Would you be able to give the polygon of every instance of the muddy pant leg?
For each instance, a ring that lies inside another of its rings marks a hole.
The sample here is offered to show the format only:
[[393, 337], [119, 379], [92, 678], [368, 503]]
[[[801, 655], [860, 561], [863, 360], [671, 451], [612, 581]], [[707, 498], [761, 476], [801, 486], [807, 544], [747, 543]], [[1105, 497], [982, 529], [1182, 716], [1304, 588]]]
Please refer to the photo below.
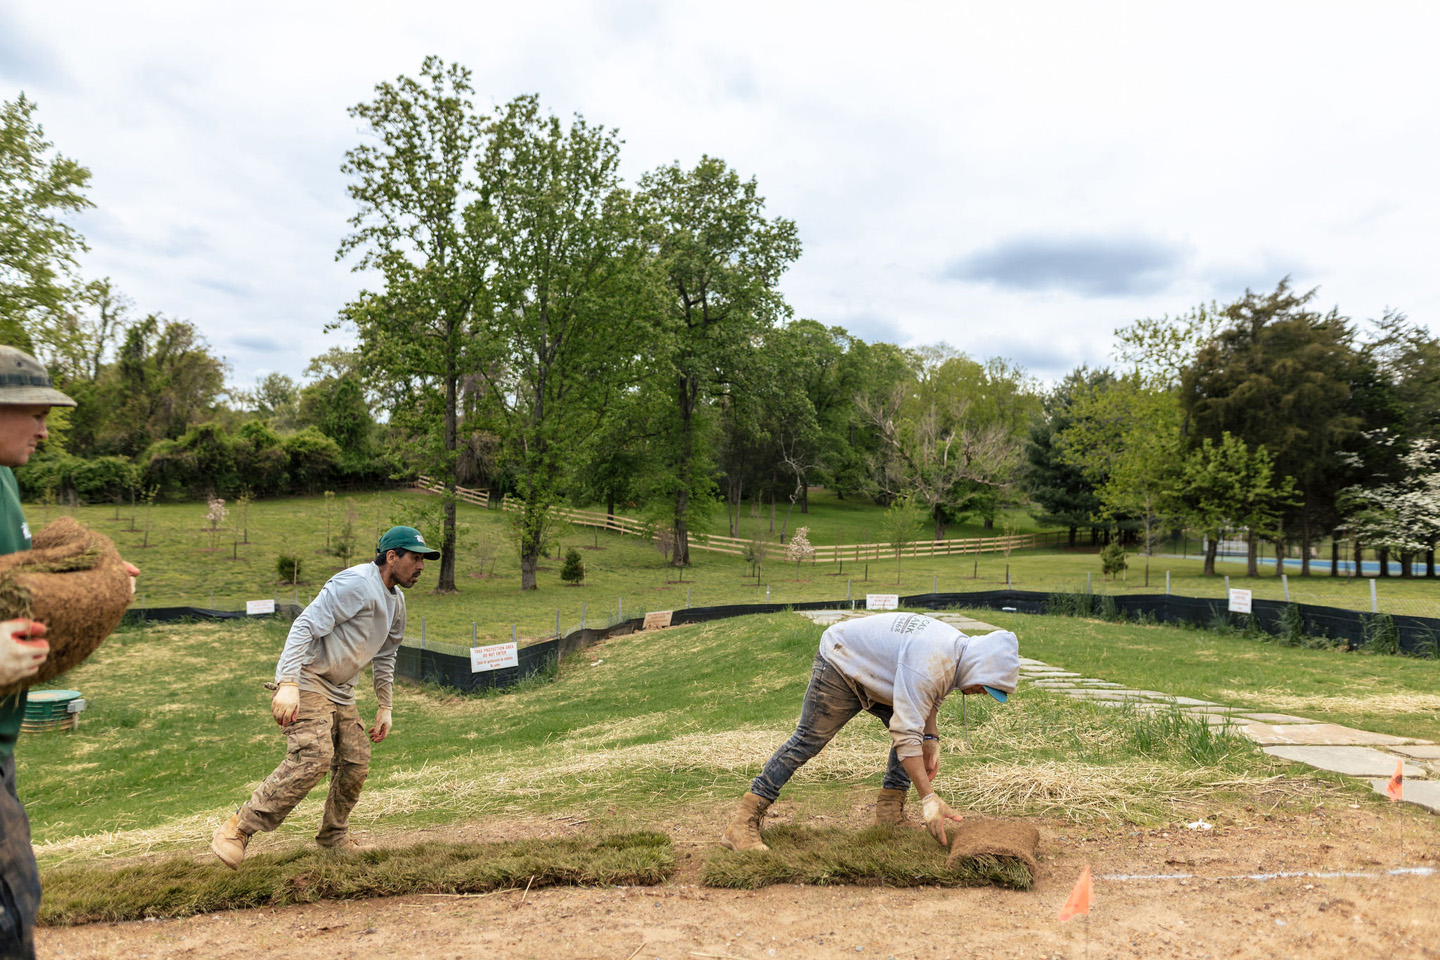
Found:
[[861, 702], [832, 665], [817, 653], [796, 730], [785, 744], [775, 752], [752, 783], [750, 792], [773, 802], [784, 785], [803, 764], [819, 753], [849, 719], [862, 709]]
[[[908, 791], [912, 784], [911, 779], [902, 764], [893, 745], [888, 754], [886, 771], [882, 781], [882, 788]], [[868, 712], [880, 719], [888, 728], [893, 715], [893, 706], [876, 703], [869, 708]]]
[[294, 808], [322, 779], [330, 766], [333, 753], [332, 734], [333, 706], [325, 695], [301, 691], [298, 718], [285, 729], [287, 744], [287, 756], [238, 811], [239, 829], [247, 834], [276, 829]]
[[352, 704], [347, 706], [335, 705], [332, 738], [334, 750], [330, 771], [330, 784], [321, 828], [316, 838], [320, 846], [333, 846], [344, 838], [348, 831], [348, 818], [357, 801], [368, 774], [371, 745], [356, 707]]
[[41, 892], [37, 866], [31, 845], [28, 817], [18, 798], [15, 781], [15, 764], [13, 755], [0, 762], [0, 908], [0, 960], [35, 960], [33, 939]]

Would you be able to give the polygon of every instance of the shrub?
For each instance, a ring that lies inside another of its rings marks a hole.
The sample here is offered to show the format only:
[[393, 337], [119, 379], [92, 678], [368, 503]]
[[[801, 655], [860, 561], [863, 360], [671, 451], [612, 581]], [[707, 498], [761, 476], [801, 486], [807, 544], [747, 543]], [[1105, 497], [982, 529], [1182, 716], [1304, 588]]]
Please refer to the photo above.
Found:
[[560, 577], [563, 582], [577, 584], [583, 582], [585, 575], [584, 564], [578, 550], [572, 547], [566, 553]]
[[282, 554], [277, 557], [277, 572], [280, 580], [294, 584], [299, 584], [303, 566], [302, 557]]
[[1102, 567], [1102, 575], [1108, 577], [1120, 574], [1126, 569], [1126, 557], [1124, 549], [1117, 540], [1112, 542], [1102, 549], [1100, 556]]

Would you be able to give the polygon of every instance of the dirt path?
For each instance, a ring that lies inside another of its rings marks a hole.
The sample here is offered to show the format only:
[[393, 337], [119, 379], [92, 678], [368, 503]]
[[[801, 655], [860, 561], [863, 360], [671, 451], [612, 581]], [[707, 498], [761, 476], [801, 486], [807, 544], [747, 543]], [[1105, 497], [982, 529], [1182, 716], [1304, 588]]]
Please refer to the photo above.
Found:
[[[678, 825], [676, 881], [656, 888], [518, 890], [480, 896], [417, 896], [40, 931], [39, 957], [212, 958], [504, 958], [648, 960], [652, 958], [916, 958], [1181, 957], [1185, 958], [1440, 957], [1440, 875], [1386, 875], [1394, 867], [1440, 868], [1440, 819], [1341, 803], [1342, 809], [1279, 816], [1240, 808], [1215, 818], [1215, 830], [1189, 830], [1182, 822], [1155, 830], [1118, 829], [1081, 831], [1061, 821], [1042, 822], [1041, 873], [1032, 892], [779, 886], [753, 892], [714, 890], [697, 885], [698, 867], [710, 849], [712, 825], [695, 820]], [[1093, 917], [1060, 924], [1055, 916], [1085, 864], [1096, 876]], [[460, 827], [439, 833], [464, 836], [534, 835], [560, 828], [529, 822]], [[1241, 875], [1284, 871], [1365, 873], [1369, 877], [1234, 879]], [[1105, 879], [1118, 875], [1190, 874], [1183, 879]]]

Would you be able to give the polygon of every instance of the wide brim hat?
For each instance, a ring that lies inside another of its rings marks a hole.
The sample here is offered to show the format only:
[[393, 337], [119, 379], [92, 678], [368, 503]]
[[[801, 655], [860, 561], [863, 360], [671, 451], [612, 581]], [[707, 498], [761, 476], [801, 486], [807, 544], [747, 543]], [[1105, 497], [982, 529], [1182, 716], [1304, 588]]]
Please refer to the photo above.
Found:
[[77, 405], [75, 400], [55, 388], [44, 365], [31, 355], [13, 346], [0, 346], [0, 405], [40, 405], [73, 407]]

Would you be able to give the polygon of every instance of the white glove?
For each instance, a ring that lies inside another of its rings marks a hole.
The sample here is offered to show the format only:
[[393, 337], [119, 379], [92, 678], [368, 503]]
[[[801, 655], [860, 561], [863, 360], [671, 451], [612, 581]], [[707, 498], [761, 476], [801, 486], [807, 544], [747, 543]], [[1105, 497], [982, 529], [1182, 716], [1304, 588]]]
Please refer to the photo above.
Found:
[[271, 705], [272, 715], [278, 724], [285, 727], [296, 720], [298, 714], [299, 700], [299, 692], [298, 683], [294, 681], [284, 681], [279, 683], [273, 696]]
[[26, 619], [16, 619], [0, 622], [0, 684], [7, 685], [36, 675], [41, 666], [48, 657], [49, 643], [42, 639], [46, 629], [43, 623]]
[[963, 816], [957, 813], [933, 792], [921, 799], [924, 820], [927, 830], [941, 845], [948, 847], [948, 839], [946, 835], [944, 824], [946, 819], [958, 822], [963, 821]]
[[372, 742], [378, 743], [384, 740], [392, 728], [392, 709], [387, 707], [377, 708], [374, 726], [369, 729], [368, 734]]

